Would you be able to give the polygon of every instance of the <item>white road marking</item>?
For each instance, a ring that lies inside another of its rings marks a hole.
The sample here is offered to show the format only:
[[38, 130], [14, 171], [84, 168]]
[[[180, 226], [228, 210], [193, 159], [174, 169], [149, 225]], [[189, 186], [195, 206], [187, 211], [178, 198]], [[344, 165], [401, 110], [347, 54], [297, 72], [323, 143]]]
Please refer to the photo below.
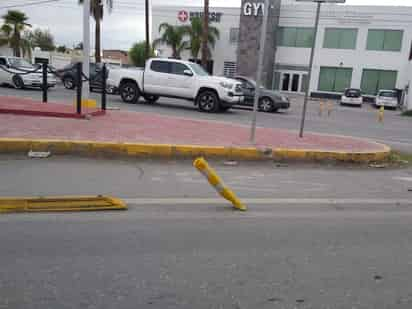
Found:
[[391, 179], [398, 180], [412, 182], [412, 177], [394, 177]]
[[[347, 198], [349, 199], [341, 198], [247, 198], [245, 199], [241, 199], [245, 204], [264, 205], [303, 205], [301, 204], [310, 205], [351, 205], [355, 204], [372, 205], [389, 205], [391, 204], [412, 205], [412, 199], [384, 199], [362, 198]], [[143, 205], [182, 205], [205, 204], [211, 204], [215, 205], [220, 204], [225, 200], [221, 198], [126, 198], [122, 199], [128, 204]]]

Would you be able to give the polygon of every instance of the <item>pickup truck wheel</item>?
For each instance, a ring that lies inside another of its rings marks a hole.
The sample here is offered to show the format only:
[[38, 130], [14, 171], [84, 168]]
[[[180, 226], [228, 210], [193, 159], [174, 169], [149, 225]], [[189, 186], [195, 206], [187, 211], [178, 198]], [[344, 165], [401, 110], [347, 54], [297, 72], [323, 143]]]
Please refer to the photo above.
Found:
[[259, 100], [258, 105], [259, 110], [263, 112], [272, 112], [274, 109], [274, 105], [273, 101], [269, 98], [268, 97], [264, 97]]
[[24, 89], [25, 86], [22, 77], [18, 75], [14, 75], [12, 80], [14, 85], [16, 89]]
[[212, 113], [212, 112], [216, 112], [219, 110], [219, 106], [220, 106], [218, 97], [215, 92], [206, 90], [206, 91], [201, 92], [198, 96], [197, 101], [198, 106], [200, 111]]
[[75, 82], [73, 78], [69, 76], [65, 77], [64, 77], [62, 81], [63, 82], [63, 86], [67, 89], [71, 89], [70, 90], [75, 88]]
[[120, 87], [120, 94], [123, 101], [127, 103], [137, 103], [140, 96], [139, 88], [138, 87], [135, 83], [131, 82], [124, 82]]
[[152, 95], [144, 95], [144, 98], [146, 102], [151, 103], [156, 103], [158, 101], [159, 97], [160, 96]]

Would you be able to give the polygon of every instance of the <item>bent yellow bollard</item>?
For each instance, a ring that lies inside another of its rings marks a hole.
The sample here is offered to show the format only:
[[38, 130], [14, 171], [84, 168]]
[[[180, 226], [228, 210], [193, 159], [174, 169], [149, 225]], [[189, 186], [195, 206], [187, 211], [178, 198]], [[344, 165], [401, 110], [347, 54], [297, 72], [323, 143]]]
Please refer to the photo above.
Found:
[[333, 104], [330, 100], [327, 105], [328, 116], [329, 118], [333, 110]]
[[209, 182], [216, 190], [222, 197], [230, 201], [233, 205], [233, 207], [239, 210], [246, 211], [247, 208], [237, 197], [234, 192], [227, 187], [226, 186], [214, 170], [208, 165], [207, 161], [203, 158], [198, 158], [193, 162], [193, 166], [199, 170], [208, 180]]
[[378, 112], [378, 122], [383, 123], [384, 119], [384, 106], [381, 106]]

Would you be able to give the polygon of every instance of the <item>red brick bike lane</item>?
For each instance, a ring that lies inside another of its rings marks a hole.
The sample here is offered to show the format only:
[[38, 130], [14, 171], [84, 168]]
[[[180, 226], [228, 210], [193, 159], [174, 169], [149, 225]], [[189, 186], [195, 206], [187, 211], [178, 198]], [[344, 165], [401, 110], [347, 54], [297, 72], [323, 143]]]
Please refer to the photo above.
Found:
[[[297, 149], [338, 152], [371, 152], [384, 150], [384, 146], [367, 140], [358, 138], [311, 133], [306, 133], [303, 138], [298, 138], [298, 132], [280, 129], [257, 128], [255, 145], [249, 144], [250, 127], [223, 122], [199, 120], [180, 117], [162, 116], [152, 113], [116, 111], [107, 111], [106, 114], [88, 119], [73, 119], [6, 114], [0, 114], [0, 138], [51, 139], [85, 141], [131, 143], [186, 145], [240, 147], [249, 147]], [[38, 103], [30, 100], [19, 99], [12, 103], [24, 102], [25, 106], [34, 109]], [[10, 105], [10, 97], [0, 97], [0, 110], [3, 103]], [[52, 106], [53, 110], [65, 109], [64, 105], [58, 104], [47, 104]]]

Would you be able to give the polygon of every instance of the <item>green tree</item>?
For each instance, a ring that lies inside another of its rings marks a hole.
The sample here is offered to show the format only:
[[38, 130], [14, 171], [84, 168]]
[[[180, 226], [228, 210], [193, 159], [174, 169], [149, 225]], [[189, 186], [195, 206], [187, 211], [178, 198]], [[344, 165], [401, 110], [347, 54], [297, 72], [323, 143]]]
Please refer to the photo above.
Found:
[[[102, 0], [90, 0], [90, 12], [93, 17], [95, 21], [95, 55], [96, 63], [101, 63], [101, 22], [103, 18], [104, 12], [104, 6]], [[113, 7], [113, 0], [106, 0], [106, 5], [109, 11], [110, 13]], [[79, 0], [79, 4], [83, 4], [84, 0]]]
[[[202, 43], [203, 26], [203, 22], [200, 18], [196, 17], [191, 19], [191, 26], [185, 26], [185, 31], [189, 36], [190, 40], [189, 41], [190, 46], [189, 47], [191, 55], [194, 59], [198, 59], [199, 53], [201, 49]], [[215, 47], [216, 41], [220, 38], [220, 34], [219, 30], [215, 27], [209, 25], [208, 30], [208, 53], [209, 57], [212, 49]]]
[[57, 46], [56, 51], [60, 53], [66, 53], [67, 49], [68, 48], [64, 45], [59, 45], [61, 46]]
[[186, 27], [182, 26], [174, 26], [167, 23], [162, 23], [159, 27], [159, 33], [162, 33], [161, 37], [157, 39], [153, 42], [153, 46], [156, 47], [161, 44], [164, 44], [172, 48], [172, 58], [180, 58], [181, 52], [189, 47], [189, 43], [183, 39], [187, 33]]
[[43, 51], [54, 51], [55, 49], [54, 38], [52, 34], [51, 34], [49, 30], [42, 30], [38, 28], [33, 31], [27, 34], [27, 38], [30, 42], [32, 47], [38, 47]]
[[146, 51], [146, 41], [140, 41], [142, 42], [135, 43], [129, 51], [129, 57], [133, 64], [138, 67], [144, 67], [145, 65], [145, 61], [149, 58], [154, 56], [154, 50], [152, 46], [151, 45], [150, 52], [150, 56], [149, 54], [147, 58]]
[[5, 24], [0, 27], [0, 47], [2, 46], [9, 45], [11, 36], [12, 29], [10, 25]]
[[13, 50], [14, 57], [21, 57], [22, 53], [24, 57], [27, 53], [27, 55], [31, 56], [31, 49], [30, 42], [26, 39], [22, 37], [22, 33], [26, 29], [32, 27], [28, 22], [28, 17], [22, 12], [15, 10], [9, 10], [6, 14], [2, 16], [4, 23], [1, 28], [4, 35], [2, 39], [2, 45], [9, 45]]

